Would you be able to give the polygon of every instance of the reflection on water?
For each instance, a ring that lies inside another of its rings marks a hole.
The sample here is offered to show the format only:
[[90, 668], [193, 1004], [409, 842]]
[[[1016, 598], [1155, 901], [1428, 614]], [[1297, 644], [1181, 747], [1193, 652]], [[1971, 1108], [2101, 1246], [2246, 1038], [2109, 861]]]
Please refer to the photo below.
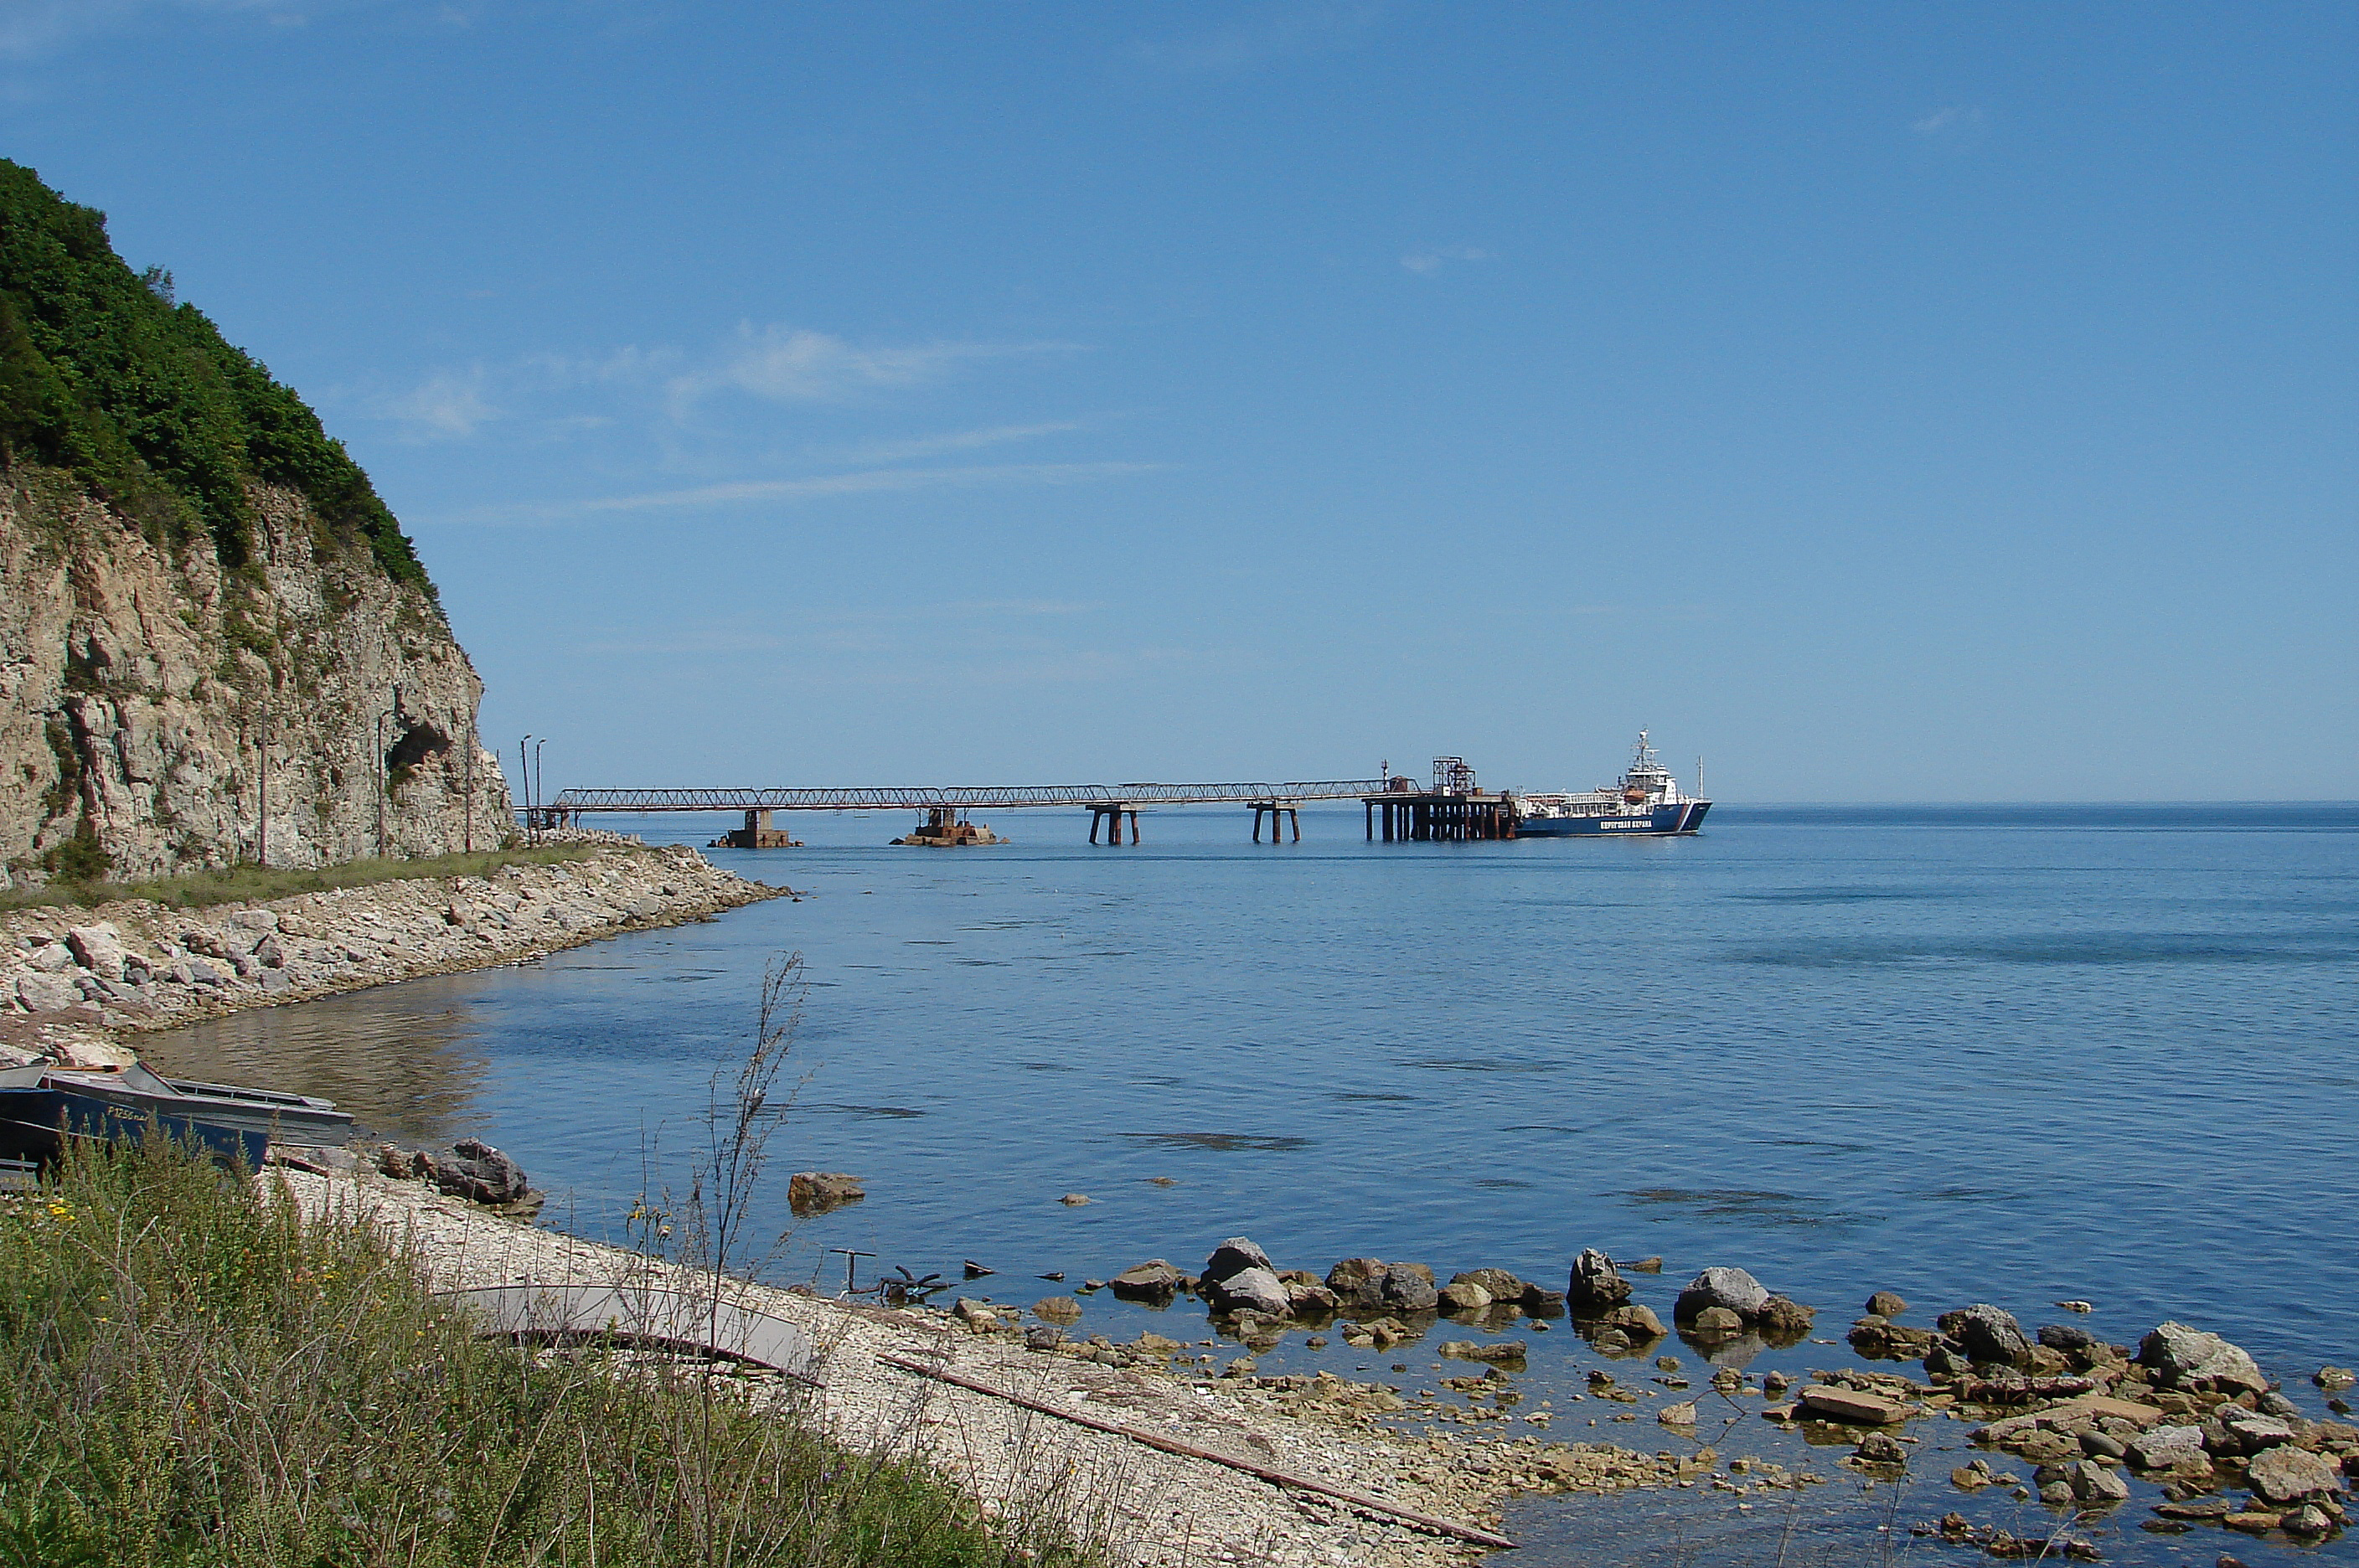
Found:
[[493, 1066], [482, 1021], [469, 1005], [470, 982], [436, 978], [296, 1006], [260, 1009], [151, 1036], [141, 1043], [147, 1060], [173, 1075], [256, 1086], [301, 1083], [300, 1093], [327, 1097], [354, 1115], [361, 1133], [413, 1143], [440, 1143], [485, 1130], [482, 1103]]

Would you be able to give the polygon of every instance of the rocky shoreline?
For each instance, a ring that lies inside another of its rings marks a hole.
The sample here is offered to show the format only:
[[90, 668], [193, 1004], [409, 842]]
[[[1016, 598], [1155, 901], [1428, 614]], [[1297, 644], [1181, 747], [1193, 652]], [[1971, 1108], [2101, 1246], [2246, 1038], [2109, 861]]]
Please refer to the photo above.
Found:
[[517, 864], [481, 877], [420, 877], [190, 911], [147, 901], [116, 901], [93, 909], [33, 909], [0, 915], [0, 1064], [43, 1060], [101, 1062], [120, 1059], [110, 1037], [173, 1027], [244, 1009], [317, 998], [392, 982], [509, 964], [628, 931], [674, 925], [794, 892], [747, 880], [714, 866], [690, 847], [585, 844], [581, 857], [555, 864]]

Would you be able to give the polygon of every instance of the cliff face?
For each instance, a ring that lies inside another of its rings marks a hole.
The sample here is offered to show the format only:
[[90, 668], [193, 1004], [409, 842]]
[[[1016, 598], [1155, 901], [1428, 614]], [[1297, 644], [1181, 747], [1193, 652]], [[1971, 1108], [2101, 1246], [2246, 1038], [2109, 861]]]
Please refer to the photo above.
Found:
[[66, 202], [28, 170], [0, 158], [0, 864], [9, 885], [61, 876], [125, 880], [261, 858], [284, 866], [498, 846], [511, 820], [504, 777], [473, 736], [479, 683], [409, 543], [362, 471], [299, 397], [174, 295], [168, 273], [134, 274], [110, 247], [101, 213]]
[[255, 859], [264, 848], [263, 787], [268, 795], [267, 858], [275, 866], [315, 866], [378, 854], [380, 800], [386, 851], [401, 856], [496, 847], [513, 819], [497, 760], [474, 744], [473, 721], [482, 685], [432, 601], [419, 589], [388, 580], [366, 551], [321, 549], [318, 518], [300, 495], [254, 485], [254, 553], [239, 571], [226, 572], [202, 541], [177, 550], [145, 539], [61, 473], [18, 466], [0, 491], [0, 833], [11, 881], [42, 881], [80, 836], [112, 856], [107, 877], [127, 879]]

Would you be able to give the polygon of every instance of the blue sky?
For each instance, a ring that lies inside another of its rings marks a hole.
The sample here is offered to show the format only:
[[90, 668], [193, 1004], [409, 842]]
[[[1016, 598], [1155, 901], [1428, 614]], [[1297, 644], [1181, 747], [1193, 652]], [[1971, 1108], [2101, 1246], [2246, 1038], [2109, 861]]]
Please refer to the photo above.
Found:
[[2354, 510], [2357, 8], [2338, 5], [917, 5], [9, 0], [0, 5], [0, 151], [37, 169], [322, 409], [414, 534], [488, 686], [486, 738], [546, 734], [550, 784], [907, 783], [1334, 777], [1457, 751], [1498, 784], [1586, 788], [1613, 773], [1641, 724], [1725, 800], [2354, 798], [2359, 779], [2359, 521]]

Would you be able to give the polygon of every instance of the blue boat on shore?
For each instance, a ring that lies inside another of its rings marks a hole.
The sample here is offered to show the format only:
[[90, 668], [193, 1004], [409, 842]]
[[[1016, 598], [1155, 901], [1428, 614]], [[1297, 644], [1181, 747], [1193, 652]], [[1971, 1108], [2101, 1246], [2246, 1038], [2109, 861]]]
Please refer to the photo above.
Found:
[[340, 1143], [349, 1136], [353, 1118], [325, 1100], [234, 1086], [167, 1079], [136, 1062], [124, 1067], [71, 1067], [38, 1064], [0, 1071], [0, 1161], [30, 1161], [49, 1166], [62, 1158], [69, 1145], [142, 1142], [150, 1131], [217, 1160], [259, 1169], [274, 1140], [311, 1145]]
[[1711, 800], [1685, 795], [1649, 744], [1647, 732], [1641, 730], [1631, 762], [1616, 785], [1586, 792], [1517, 794], [1516, 836], [1671, 836], [1695, 833], [1711, 808]]

